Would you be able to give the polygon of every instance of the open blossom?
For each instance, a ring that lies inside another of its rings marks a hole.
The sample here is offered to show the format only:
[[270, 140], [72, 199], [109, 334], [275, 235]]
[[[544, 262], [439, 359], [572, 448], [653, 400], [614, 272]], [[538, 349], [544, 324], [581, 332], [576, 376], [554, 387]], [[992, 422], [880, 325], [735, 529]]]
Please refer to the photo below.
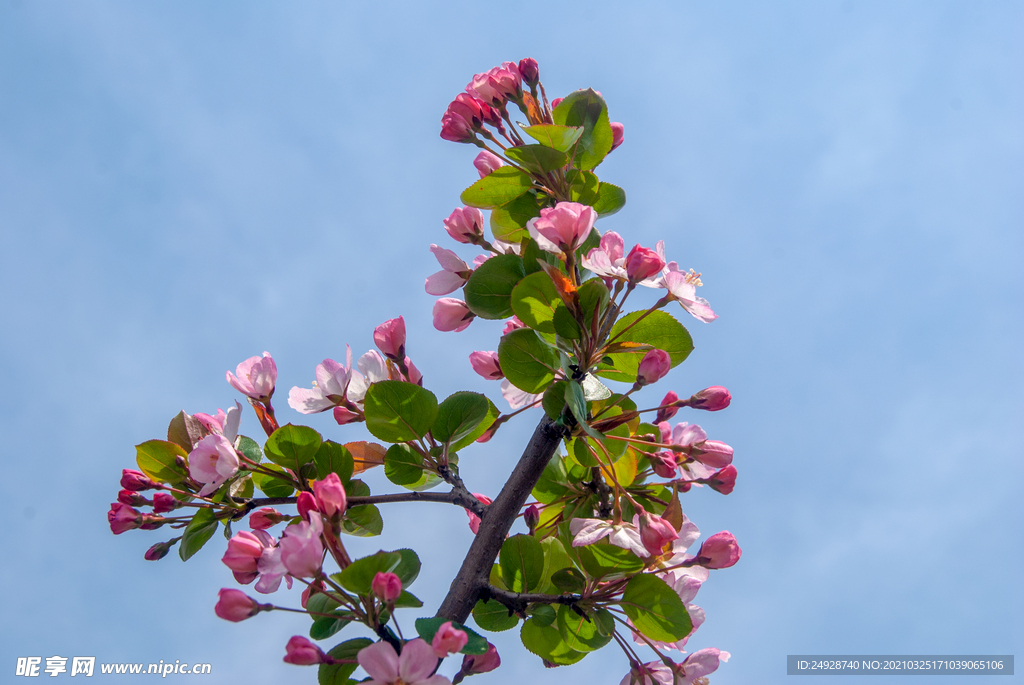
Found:
[[294, 524], [285, 529], [284, 536], [280, 542], [279, 546], [281, 550], [281, 562], [292, 576], [303, 578], [315, 577], [320, 571], [322, 563], [324, 549], [321, 537], [323, 530], [323, 524], [320, 515], [312, 515], [309, 521], [304, 521], [298, 524]]
[[444, 227], [449, 235], [458, 242], [466, 244], [473, 243], [483, 237], [483, 228], [484, 218], [481, 209], [466, 206], [455, 209], [447, 219], [443, 220]]
[[270, 399], [274, 392], [277, 375], [277, 370], [275, 362], [269, 353], [265, 351], [261, 357], [251, 357], [239, 364], [236, 368], [236, 373], [227, 372], [226, 377], [229, 383], [241, 393], [255, 400], [266, 402]]
[[[696, 295], [696, 288], [702, 285], [700, 274], [696, 274], [692, 270], [686, 273], [670, 269], [663, 272], [662, 279], [663, 286], [667, 289], [671, 297], [680, 303], [683, 308], [693, 316], [703, 322], [708, 323], [718, 318], [710, 306], [707, 300]], [[676, 263], [672, 262], [670, 267]]]
[[468, 641], [468, 636], [465, 631], [458, 629], [453, 626], [451, 621], [446, 621], [440, 626], [435, 634], [431, 645], [434, 652], [437, 657], [443, 659], [452, 653], [456, 653], [462, 650], [466, 645]]
[[445, 676], [431, 675], [436, 669], [438, 661], [432, 648], [421, 637], [403, 644], [401, 656], [397, 654], [391, 644], [385, 641], [378, 642], [360, 650], [357, 656], [358, 663], [372, 679], [369, 685], [393, 685], [400, 682], [406, 685], [450, 685], [450, 681]]
[[430, 249], [443, 269], [431, 275], [425, 280], [425, 289], [428, 294], [435, 295], [447, 295], [462, 287], [469, 279], [472, 274], [473, 269], [452, 251], [432, 244]]
[[466, 92], [494, 107], [499, 108], [509, 99], [518, 100], [522, 95], [522, 77], [516, 63], [510, 62], [504, 62], [501, 66], [493, 68], [481, 74], [476, 74], [466, 88]]
[[474, 371], [484, 378], [490, 380], [499, 380], [505, 377], [499, 365], [497, 352], [493, 351], [474, 351], [469, 356], [470, 363]]
[[321, 412], [331, 409], [344, 400], [352, 377], [351, 367], [352, 361], [351, 348], [347, 346], [347, 362], [344, 366], [332, 359], [325, 359], [314, 369], [315, 380], [312, 389], [294, 387], [289, 391], [288, 403], [291, 408], [303, 414], [309, 414]]
[[367, 391], [371, 384], [389, 379], [389, 372], [386, 360], [375, 350], [370, 350], [362, 355], [356, 362], [357, 371], [353, 371], [346, 396], [349, 401], [361, 407]]
[[590, 545], [606, 537], [610, 543], [621, 548], [628, 549], [641, 558], [645, 558], [651, 555], [643, 544], [640, 533], [634, 524], [624, 522], [617, 524], [609, 520], [597, 519], [573, 519], [570, 523], [570, 532], [575, 536], [572, 545], [576, 547]]
[[515, 410], [528, 406], [537, 402], [544, 395], [531, 393], [522, 390], [513, 385], [507, 379], [503, 379], [500, 387], [502, 396], [509, 404], [511, 409]]
[[469, 326], [475, 316], [464, 301], [453, 298], [441, 298], [435, 302], [432, 312], [433, 316], [433, 324], [436, 330], [446, 332], [460, 332]]
[[325, 659], [325, 655], [322, 650], [307, 638], [300, 636], [293, 636], [288, 642], [286, 646], [286, 655], [283, 660], [287, 663], [295, 665], [312, 665], [323, 663]]
[[213, 434], [205, 437], [199, 442], [188, 456], [189, 475], [195, 480], [204, 484], [198, 494], [203, 497], [215, 491], [229, 479], [235, 475], [240, 467], [240, 460], [232, 442], [221, 435]]
[[541, 217], [529, 220], [526, 227], [531, 237], [536, 240], [540, 248], [550, 253], [572, 252], [579, 248], [589, 235], [597, 218], [597, 214], [592, 207], [574, 202], [558, 202], [554, 208], [545, 208], [540, 210]]
[[734, 452], [732, 447], [722, 442], [714, 440], [708, 440], [706, 432], [698, 425], [681, 422], [669, 431], [667, 422], [658, 423], [659, 428], [662, 432], [662, 438], [663, 442], [675, 444], [689, 449], [684, 450], [689, 456], [707, 468], [703, 469], [697, 467], [691, 462], [684, 465], [690, 472], [694, 479], [702, 479], [710, 477], [715, 470], [723, 468], [732, 462]]
[[405, 359], [406, 330], [403, 316], [399, 317], [386, 321], [375, 328], [373, 338], [379, 350], [387, 357], [396, 361]]
[[259, 611], [261, 605], [240, 590], [223, 588], [218, 592], [219, 599], [215, 607], [215, 612], [218, 617], [233, 622], [239, 622], [253, 616]]
[[602, 237], [598, 247], [591, 249], [581, 261], [582, 266], [597, 275], [605, 278], [628, 279], [627, 273], [624, 265], [625, 261], [624, 254], [624, 243], [620, 235], [613, 231], [607, 231]]
[[483, 150], [478, 154], [473, 163], [479, 173], [481, 178], [485, 177], [495, 170], [505, 165], [501, 158], [487, 150]]

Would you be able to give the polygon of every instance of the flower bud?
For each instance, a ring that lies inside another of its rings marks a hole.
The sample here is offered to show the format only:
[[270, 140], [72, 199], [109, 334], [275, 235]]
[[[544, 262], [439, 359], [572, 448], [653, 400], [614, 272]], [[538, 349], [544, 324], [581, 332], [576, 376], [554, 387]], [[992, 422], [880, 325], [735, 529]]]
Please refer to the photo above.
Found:
[[219, 598], [215, 608], [216, 615], [223, 619], [234, 622], [239, 622], [251, 617], [259, 612], [260, 606], [257, 602], [238, 589], [220, 589], [218, 594]]
[[402, 594], [402, 583], [399, 577], [393, 573], [377, 572], [374, 577], [371, 586], [373, 593], [379, 598], [386, 603], [393, 603]]
[[451, 653], [456, 653], [462, 650], [468, 642], [468, 636], [466, 632], [458, 629], [453, 626], [451, 621], [445, 621], [438, 629], [434, 636], [431, 646], [436, 656], [443, 659]]
[[488, 642], [488, 648], [486, 653], [482, 655], [466, 655], [463, 660], [461, 672], [467, 675], [480, 674], [492, 671], [499, 667], [501, 663], [500, 657], [494, 645]]
[[663, 451], [653, 454], [647, 455], [656, 474], [663, 478], [674, 478], [677, 474], [678, 465], [674, 454], [667, 451]]
[[741, 550], [735, 537], [729, 531], [722, 531], [711, 536], [703, 543], [697, 554], [697, 564], [709, 569], [720, 569], [730, 567], [737, 563], [741, 556]]
[[655, 251], [636, 245], [625, 258], [625, 267], [629, 280], [634, 283], [643, 281], [661, 272], [665, 265], [664, 259]]
[[493, 351], [474, 351], [469, 356], [470, 363], [474, 371], [484, 378], [490, 380], [499, 380], [505, 377], [501, 370], [497, 352]]
[[731, 401], [731, 395], [726, 388], [719, 386], [712, 386], [693, 395], [689, 401], [689, 406], [695, 409], [699, 409], [709, 411], [718, 411], [724, 409], [730, 405]]
[[[480, 517], [468, 509], [465, 510], [470, 520], [469, 527], [474, 534], [478, 533], [481, 521]], [[489, 505], [493, 502], [490, 498], [478, 493], [473, 493], [473, 496], [484, 505]]]
[[479, 209], [471, 207], [456, 208], [443, 223], [448, 234], [458, 242], [466, 244], [473, 243], [483, 238], [483, 214]]
[[126, 489], [123, 489], [119, 491], [117, 496], [118, 502], [133, 507], [143, 506], [149, 504], [151, 502], [138, 492]]
[[675, 416], [679, 409], [677, 406], [668, 406], [678, 401], [678, 395], [673, 391], [669, 391], [662, 400], [658, 409], [654, 423], [657, 424], [668, 421]]
[[724, 495], [728, 495], [734, 490], [737, 473], [736, 467], [730, 464], [716, 472], [710, 477], [702, 481], [718, 492]]
[[376, 345], [386, 357], [395, 361], [403, 360], [405, 356], [406, 328], [403, 316], [386, 321], [375, 328], [373, 337]]
[[288, 642], [286, 646], [286, 655], [283, 660], [287, 663], [295, 665], [311, 665], [323, 663], [325, 659], [323, 651], [308, 639], [300, 636], [293, 636]]
[[453, 298], [441, 298], [435, 302], [432, 312], [434, 329], [444, 332], [460, 332], [469, 326], [475, 316], [464, 301]]
[[334, 418], [339, 425], [343, 425], [362, 420], [362, 416], [344, 407], [336, 406], [333, 410], [333, 414]]
[[671, 358], [669, 354], [662, 350], [650, 350], [645, 355], [639, 365], [638, 373], [636, 383], [642, 386], [651, 384], [656, 382], [666, 375], [671, 369]]
[[140, 471], [125, 469], [122, 472], [122, 477], [120, 483], [121, 487], [130, 491], [143, 491], [160, 486]]
[[540, 511], [536, 504], [532, 504], [525, 510], [523, 515], [524, 521], [528, 528], [532, 536], [540, 519]]
[[619, 122], [611, 122], [610, 125], [613, 135], [613, 143], [610, 151], [613, 151], [623, 143], [624, 137], [624, 125]]
[[338, 513], [344, 514], [347, 507], [347, 497], [338, 475], [332, 472], [324, 480], [314, 481], [313, 487], [318, 509], [329, 517], [333, 517]]
[[523, 80], [530, 86], [535, 86], [539, 79], [539, 66], [537, 61], [533, 58], [522, 58], [518, 64], [518, 70]]
[[727, 444], [716, 440], [704, 440], [693, 445], [691, 449], [690, 454], [693, 458], [702, 463], [713, 468], [719, 469], [729, 465], [733, 459], [733, 448]]
[[323, 584], [322, 580], [316, 580], [305, 587], [300, 596], [300, 600], [301, 606], [305, 609], [307, 606], [309, 599], [316, 594], [323, 594]]
[[153, 513], [156, 514], [166, 513], [174, 510], [179, 507], [179, 503], [170, 493], [156, 493], [153, 498]]
[[258, 534], [247, 531], [239, 531], [228, 542], [226, 551], [221, 561], [230, 569], [238, 574], [243, 574], [248, 580], [242, 580], [235, 576], [241, 582], [250, 582], [255, 578], [258, 571], [258, 562], [265, 548], [269, 546], [269, 536], [265, 533]]
[[304, 491], [298, 494], [296, 504], [299, 516], [308, 521], [310, 511], [320, 512], [315, 496], [311, 492]]
[[167, 542], [157, 543], [147, 550], [144, 556], [145, 560], [154, 561], [161, 559], [167, 555], [175, 542], [168, 541]]
[[501, 158], [486, 150], [480, 152], [474, 160], [473, 164], [478, 171], [482, 179], [495, 170], [505, 165]]
[[551, 101], [550, 105], [552, 109], [556, 108], [563, 100], [564, 98], [559, 97], [561, 98], [556, 98]]
[[407, 382], [421, 386], [423, 385], [423, 379], [422, 374], [414, 364], [411, 359], [407, 356], [404, 360], [408, 373], [406, 377]]
[[446, 113], [441, 120], [442, 126], [440, 137], [443, 139], [454, 142], [469, 143], [476, 139], [476, 136], [471, 123], [461, 116], [457, 114]]
[[273, 508], [265, 507], [253, 512], [249, 518], [249, 526], [254, 530], [265, 530], [288, 518]]
[[512, 331], [515, 330], [526, 327], [524, 323], [516, 316], [513, 316], [505, 325], [503, 328], [502, 335], [506, 335]]
[[670, 523], [661, 517], [644, 512], [639, 517], [641, 542], [651, 555], [660, 555], [665, 545], [679, 537], [678, 533]]
[[137, 528], [141, 525], [143, 517], [141, 513], [130, 506], [121, 502], [111, 503], [111, 508], [108, 512], [108, 523], [113, 533], [117, 535], [129, 530]]

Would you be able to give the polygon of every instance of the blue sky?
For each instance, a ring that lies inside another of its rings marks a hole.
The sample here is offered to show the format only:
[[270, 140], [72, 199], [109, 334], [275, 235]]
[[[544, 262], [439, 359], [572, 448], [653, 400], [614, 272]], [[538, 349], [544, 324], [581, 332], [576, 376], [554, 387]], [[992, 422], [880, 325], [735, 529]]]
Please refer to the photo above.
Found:
[[[305, 631], [304, 619], [272, 614], [233, 626], [212, 615], [217, 588], [233, 586], [216, 542], [188, 563], [141, 559], [162, 533], [111, 535], [104, 515], [138, 443], [161, 434], [177, 410], [212, 412], [236, 399], [223, 371], [266, 349], [277, 358], [281, 391], [309, 383], [320, 359], [369, 350], [373, 325], [402, 313], [409, 325], [409, 350], [434, 392], [498, 390], [471, 374], [467, 354], [495, 347], [500, 328], [480, 321], [458, 336], [433, 331], [423, 279], [437, 269], [427, 247], [447, 241], [441, 225], [473, 178], [473, 149], [439, 139], [439, 116], [472, 75], [506, 60], [535, 56], [550, 96], [589, 86], [602, 91], [627, 140], [598, 171], [629, 194], [626, 209], [598, 224], [648, 246], [661, 238], [681, 266], [704, 272], [704, 294], [721, 318], [709, 326], [687, 319], [698, 349], [650, 395], [725, 384], [735, 396], [729, 411], [695, 417], [713, 437], [734, 445], [740, 480], [734, 495], [691, 492], [683, 508], [706, 534], [730, 529], [745, 549], [740, 565], [714, 574], [696, 599], [709, 617], [690, 645], [719, 647], [735, 654], [713, 683], [783, 682], [786, 654], [1008, 654], [1022, 651], [1020, 574], [1024, 367], [1020, 357], [1024, 133], [1024, 10], [1010, 2], [653, 2], [629, 8], [620, 3], [244, 3], [0, 2], [0, 354], [8, 390], [0, 398], [7, 552], [2, 578], [2, 669], [13, 668], [16, 656], [95, 655], [99, 661], [206, 661], [229, 682], [268, 683], [315, 674], [280, 663], [287, 638]], [[354, 543], [357, 554], [414, 544], [425, 563], [414, 591], [434, 608], [471, 538], [464, 514], [453, 509], [397, 504], [385, 512], [385, 536]], [[544, 670], [512, 632], [495, 639], [506, 663], [487, 683], [619, 682], [627, 662], [612, 646], [567, 670]], [[472, 489], [496, 493], [536, 420], [529, 417], [462, 459]], [[320, 415], [309, 422], [329, 437], [348, 441], [364, 435]], [[248, 409], [242, 432], [260, 432]], [[376, 474], [375, 492], [391, 488]]]

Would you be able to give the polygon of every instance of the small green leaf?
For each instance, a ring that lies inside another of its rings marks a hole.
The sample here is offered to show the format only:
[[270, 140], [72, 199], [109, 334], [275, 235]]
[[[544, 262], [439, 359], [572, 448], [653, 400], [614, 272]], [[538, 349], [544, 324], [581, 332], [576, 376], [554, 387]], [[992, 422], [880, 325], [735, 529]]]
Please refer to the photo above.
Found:
[[403, 590], [398, 598], [394, 602], [394, 608], [418, 608], [423, 606], [423, 603], [413, 594]]
[[488, 416], [490, 405], [489, 400], [482, 394], [464, 391], [455, 393], [447, 398], [439, 405], [437, 414], [431, 433], [434, 439], [443, 443], [452, 443], [457, 442], [470, 435]]
[[238, 437], [236, 448], [248, 459], [257, 464], [262, 462], [264, 456], [261, 448], [257, 442], [251, 438], [243, 435]]
[[436, 397], [430, 391], [411, 383], [390, 380], [373, 383], [366, 392], [364, 407], [367, 429], [376, 437], [387, 442], [398, 443], [416, 440], [427, 434], [433, 424], [437, 411]]
[[332, 636], [338, 632], [348, 624], [353, 618], [351, 612], [335, 612], [334, 616], [315, 616], [309, 631], [310, 637], [315, 640], [322, 640]]
[[553, 383], [545, 392], [542, 399], [542, 406], [550, 419], [556, 420], [560, 417], [565, 406], [565, 386], [568, 382], [561, 380]]
[[[600, 182], [598, 178], [594, 173], [587, 171], [572, 170], [566, 174], [566, 180], [570, 185], [570, 195], [571, 201], [593, 206], [598, 199], [599, 193]], [[589, 250], [583, 253], [586, 254]]]
[[519, 617], [509, 611], [507, 607], [495, 600], [485, 602], [479, 600], [472, 610], [473, 619], [481, 629], [491, 632], [500, 632], [512, 629], [519, 623]]
[[487, 431], [494, 423], [500, 414], [500, 412], [494, 404], [490, 400], [485, 397], [488, 407], [487, 413], [485, 417], [469, 434], [462, 438], [451, 443], [449, 450], [449, 458], [452, 459], [452, 454], [471, 445]]
[[174, 485], [182, 482], [187, 476], [187, 469], [178, 463], [179, 456], [184, 462], [188, 454], [180, 445], [172, 442], [160, 440], [150, 440], [136, 446], [137, 455], [136, 460], [141, 471], [151, 479], [155, 481]]
[[[488, 644], [486, 639], [471, 629], [457, 622], [452, 621], [452, 627], [466, 632], [468, 638], [467, 645], [459, 652], [465, 654], [485, 654], [488, 649]], [[442, 624], [448, 621], [443, 617], [434, 617], [430, 618], [420, 618], [415, 621], [415, 627], [418, 635], [425, 640], [428, 644], [432, 642], [434, 636]]]
[[568, 161], [568, 154], [544, 145], [531, 144], [508, 148], [503, 152], [507, 157], [517, 162], [531, 172], [543, 174], [564, 167]]
[[465, 301], [471, 311], [482, 318], [495, 320], [509, 317], [512, 313], [511, 296], [514, 288], [526, 275], [523, 261], [518, 255], [505, 254], [493, 257], [482, 264], [474, 271], [464, 288]]
[[322, 443], [314, 458], [317, 472], [317, 477], [320, 481], [325, 478], [331, 473], [336, 473], [342, 482], [346, 482], [351, 479], [354, 468], [353, 456], [345, 446], [335, 442], [328, 440]]
[[579, 126], [564, 126], [553, 124], [542, 124], [522, 128], [522, 131], [545, 146], [566, 152], [572, 147], [584, 132], [583, 128]]
[[538, 271], [525, 277], [516, 285], [511, 294], [511, 307], [516, 316], [528, 326], [536, 330], [546, 333], [555, 333], [556, 329], [553, 320], [557, 307], [565, 307], [550, 277], [544, 271]]
[[381, 534], [383, 527], [383, 519], [377, 507], [371, 504], [366, 504], [352, 507], [348, 509], [342, 523], [343, 532], [360, 537], [369, 537]]
[[544, 625], [533, 618], [525, 620], [520, 635], [524, 646], [531, 652], [548, 662], [559, 665], [569, 665], [577, 662], [584, 658], [587, 653], [575, 651], [568, 646], [557, 629], [552, 625]]
[[253, 473], [252, 478], [255, 485], [268, 497], [288, 497], [294, 492], [294, 488], [286, 479], [290, 480], [291, 478], [285, 471], [283, 467], [272, 465], [264, 465], [263, 468], [281, 474], [281, 479], [264, 473], [258, 472]]
[[423, 465], [423, 457], [406, 445], [398, 444], [391, 446], [386, 453], [384, 467], [386, 477], [393, 483], [414, 491], [420, 491], [432, 488], [442, 481], [439, 476], [426, 470]]
[[580, 303], [580, 309], [588, 326], [595, 316], [600, 317], [609, 303], [609, 291], [600, 278], [593, 278], [583, 283], [578, 290], [578, 295]]
[[466, 189], [461, 195], [461, 201], [466, 205], [483, 209], [491, 209], [502, 206], [527, 192], [532, 185], [532, 180], [529, 175], [511, 166], [504, 166], [495, 170]]
[[321, 436], [313, 428], [288, 424], [277, 429], [268, 439], [264, 447], [267, 459], [296, 473], [306, 464], [312, 462], [321, 446]]
[[372, 640], [365, 638], [355, 638], [338, 644], [327, 653], [333, 659], [352, 663], [320, 664], [318, 672], [318, 685], [348, 685], [351, 675], [357, 667], [356, 658], [360, 650], [373, 644]]
[[[611, 329], [610, 338], [617, 342], [633, 342], [651, 346], [665, 351], [670, 355], [672, 368], [683, 362], [693, 349], [692, 339], [684, 326], [668, 313], [661, 311], [655, 311], [648, 314], [644, 312], [632, 312], [619, 319]], [[644, 355], [644, 351], [611, 354], [612, 365], [602, 364], [597, 371], [597, 375], [613, 380], [628, 382], [635, 382], [640, 362]]]
[[544, 562], [544, 554], [541, 544], [533, 536], [519, 534], [507, 538], [502, 545], [499, 555], [499, 563], [506, 588], [514, 592], [533, 592], [538, 589], [543, 574]]
[[529, 606], [526, 612], [538, 626], [551, 626], [555, 621], [557, 617], [555, 609], [550, 604], [536, 604]]
[[610, 635], [602, 635], [598, 630], [597, 624], [592, 617], [586, 617], [582, 616], [569, 607], [563, 605], [558, 608], [555, 624], [561, 636], [569, 648], [582, 652], [590, 652], [602, 648], [612, 639]]
[[564, 593], [576, 594], [580, 593], [585, 589], [586, 579], [584, 575], [578, 570], [574, 568], [562, 568], [554, 573], [551, 578], [552, 584], [559, 590]]
[[602, 217], [608, 216], [617, 212], [626, 204], [626, 196], [624, 190], [618, 186], [604, 182], [600, 182], [598, 191], [598, 195], [593, 205], [594, 210]]
[[396, 574], [402, 582], [403, 587], [408, 587], [417, 579], [421, 566], [418, 556], [413, 550], [407, 548], [395, 550], [401, 557], [399, 564], [391, 571]]
[[[526, 235], [525, 226], [528, 221], [540, 215], [536, 196], [532, 193], [526, 193], [505, 204], [492, 210], [490, 217], [490, 227], [495, 238], [516, 244]], [[529, 264], [526, 269], [529, 271]]]
[[186, 561], [202, 548], [215, 532], [219, 524], [212, 509], [208, 508], [201, 508], [193, 517], [185, 529], [179, 548], [179, 555], [182, 560]]
[[650, 639], [658, 641], [673, 642], [686, 637], [692, 630], [693, 626], [685, 606], [677, 594], [660, 578], [652, 574], [641, 574], [629, 579], [622, 597], [621, 606], [638, 630]]
[[606, 104], [601, 96], [591, 89], [576, 91], [565, 97], [553, 111], [552, 116], [555, 124], [574, 126], [583, 126], [584, 130], [575, 148], [574, 166], [582, 170], [590, 170], [597, 166], [610, 151], [613, 143], [613, 134], [610, 126]]
[[544, 594], [557, 594], [561, 592], [552, 581], [553, 575], [564, 569], [573, 567], [573, 562], [559, 539], [555, 537], [549, 537], [541, 540], [544, 556], [544, 568], [539, 591]]
[[555, 307], [552, 323], [558, 336], [570, 340], [579, 340], [581, 336], [580, 326], [566, 306]]
[[402, 555], [397, 552], [381, 552], [355, 560], [337, 575], [339, 581], [343, 588], [359, 595], [369, 595], [372, 591], [372, 581], [377, 573], [389, 573], [394, 571], [402, 561]]
[[523, 328], [512, 331], [501, 338], [498, 349], [499, 363], [507, 379], [518, 388], [528, 393], [538, 393], [544, 390], [554, 377], [554, 371], [558, 366], [557, 352], [531, 329]]
[[567, 484], [568, 480], [562, 459], [556, 455], [548, 462], [532, 492], [533, 496], [541, 503], [550, 504], [565, 496], [568, 490]]
[[581, 565], [592, 578], [602, 578], [608, 576], [620, 577], [627, 574], [634, 573], [643, 568], [644, 562], [629, 550], [618, 547], [603, 541], [598, 543], [575, 548], [578, 554]]

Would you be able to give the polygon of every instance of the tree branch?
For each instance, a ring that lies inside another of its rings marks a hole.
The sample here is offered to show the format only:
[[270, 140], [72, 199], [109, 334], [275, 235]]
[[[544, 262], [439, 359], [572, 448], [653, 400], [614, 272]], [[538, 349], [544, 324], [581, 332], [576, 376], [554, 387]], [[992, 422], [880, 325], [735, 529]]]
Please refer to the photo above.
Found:
[[462, 565], [436, 615], [460, 623], [464, 623], [481, 594], [487, 586], [491, 567], [515, 519], [567, 430], [544, 415], [534, 432], [520, 460], [496, 499], [483, 512], [478, 533], [468, 551]]
[[509, 608], [511, 612], [522, 616], [529, 604], [539, 603], [544, 604], [560, 604], [573, 606], [583, 598], [579, 594], [562, 595], [551, 595], [536, 593], [518, 593], [504, 590], [489, 584], [481, 589], [479, 599], [485, 601], [491, 598]]
[[[446, 503], [460, 506], [479, 516], [483, 514], [486, 507], [464, 488], [455, 487], [449, 492], [411, 492], [352, 497], [348, 498], [348, 507], [369, 504], [378, 504], [402, 502], [427, 502]], [[297, 497], [281, 497], [273, 498], [253, 498], [247, 502], [241, 516], [258, 507], [273, 505], [290, 504], [296, 504]]]

